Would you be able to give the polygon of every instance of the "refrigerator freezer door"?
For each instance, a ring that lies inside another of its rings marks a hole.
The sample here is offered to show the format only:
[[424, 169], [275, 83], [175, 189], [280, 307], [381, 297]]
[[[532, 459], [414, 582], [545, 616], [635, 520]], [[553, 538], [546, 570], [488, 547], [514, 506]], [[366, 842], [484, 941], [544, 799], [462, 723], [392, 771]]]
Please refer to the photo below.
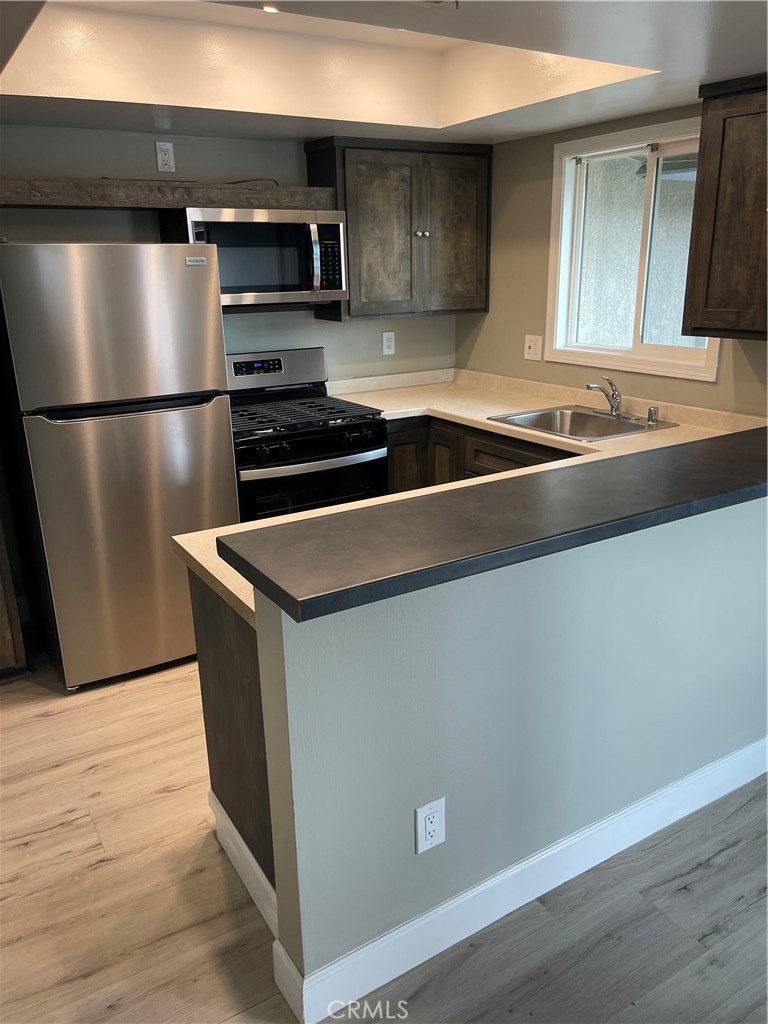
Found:
[[170, 536], [238, 522], [237, 500], [228, 396], [217, 396], [204, 405], [166, 411], [53, 422], [41, 416], [26, 417], [25, 425], [66, 683], [69, 687], [145, 668], [193, 654], [195, 648], [185, 566], [174, 553]]
[[0, 282], [21, 406], [24, 411], [194, 393], [226, 389], [223, 334], [216, 253], [214, 246], [142, 244], [7, 244], [0, 247]]

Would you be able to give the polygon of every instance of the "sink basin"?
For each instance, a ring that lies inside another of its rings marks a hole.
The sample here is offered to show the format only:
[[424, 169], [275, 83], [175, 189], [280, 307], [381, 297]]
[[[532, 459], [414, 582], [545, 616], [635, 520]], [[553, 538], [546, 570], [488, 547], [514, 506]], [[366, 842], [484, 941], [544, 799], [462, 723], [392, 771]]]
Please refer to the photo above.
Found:
[[610, 414], [585, 407], [575, 406], [564, 406], [554, 408], [493, 416], [488, 420], [500, 422], [578, 440], [591, 440], [604, 439], [651, 430], [662, 429], [679, 425], [670, 421], [658, 421], [652, 424], [638, 417], [623, 415], [615, 417]]

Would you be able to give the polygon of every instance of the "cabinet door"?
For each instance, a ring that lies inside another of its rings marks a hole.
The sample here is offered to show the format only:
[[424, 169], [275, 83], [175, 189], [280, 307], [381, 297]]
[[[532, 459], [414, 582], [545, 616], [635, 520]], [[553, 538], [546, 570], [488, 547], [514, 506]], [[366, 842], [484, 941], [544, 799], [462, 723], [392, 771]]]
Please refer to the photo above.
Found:
[[462, 478], [462, 434], [432, 426], [430, 431], [428, 456], [430, 477], [429, 484], [436, 485], [453, 482]]
[[426, 270], [426, 310], [458, 310], [487, 308], [488, 227], [488, 159], [482, 156], [428, 154], [423, 157], [427, 210], [425, 223], [417, 226], [429, 232], [428, 237], [416, 240], [425, 242]]
[[758, 91], [710, 98], [704, 104], [683, 325], [683, 334], [766, 339], [766, 244], [765, 229], [766, 131], [766, 91]]
[[399, 428], [395, 426], [388, 431], [388, 493], [397, 493], [429, 486], [428, 461], [429, 428], [426, 424], [419, 426], [412, 423], [407, 426]]
[[419, 212], [424, 209], [420, 154], [406, 152], [350, 149], [345, 154], [349, 281], [349, 306], [351, 315], [374, 315], [416, 312], [424, 309], [423, 286], [423, 269], [418, 263], [424, 259], [422, 239], [415, 236]]
[[573, 453], [516, 440], [503, 438], [489, 433], [479, 432], [468, 434], [465, 439], [464, 466], [466, 476], [485, 475], [513, 470], [571, 457]]

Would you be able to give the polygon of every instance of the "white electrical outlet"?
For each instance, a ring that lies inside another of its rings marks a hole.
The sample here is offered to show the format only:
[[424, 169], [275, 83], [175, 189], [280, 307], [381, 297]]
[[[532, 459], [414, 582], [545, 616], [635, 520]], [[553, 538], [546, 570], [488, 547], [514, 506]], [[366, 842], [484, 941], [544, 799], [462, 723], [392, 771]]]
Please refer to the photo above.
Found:
[[445, 797], [441, 798], [415, 809], [414, 815], [415, 831], [415, 851], [417, 855], [445, 841]]
[[395, 331], [387, 331], [382, 333], [383, 343], [383, 355], [395, 355]]
[[524, 358], [530, 360], [541, 360], [542, 354], [542, 336], [525, 335], [525, 341]]
[[156, 141], [156, 147], [157, 167], [160, 172], [175, 172], [175, 161], [174, 156], [173, 143], [170, 142]]

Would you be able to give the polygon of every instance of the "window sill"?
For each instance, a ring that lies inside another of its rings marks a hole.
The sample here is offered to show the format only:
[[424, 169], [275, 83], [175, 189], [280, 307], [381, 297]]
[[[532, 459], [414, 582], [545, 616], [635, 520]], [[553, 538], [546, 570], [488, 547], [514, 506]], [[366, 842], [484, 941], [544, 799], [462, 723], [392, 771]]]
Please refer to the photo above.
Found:
[[[607, 349], [588, 349], [558, 348], [548, 345], [545, 351], [545, 361], [598, 367], [616, 372], [640, 373], [677, 378], [713, 382], [717, 379], [719, 349], [720, 339], [708, 339], [707, 349], [681, 349], [658, 346], [665, 354], [664, 358], [641, 357], [627, 350], [618, 351]], [[691, 359], [692, 352], [701, 356], [697, 359]]]

